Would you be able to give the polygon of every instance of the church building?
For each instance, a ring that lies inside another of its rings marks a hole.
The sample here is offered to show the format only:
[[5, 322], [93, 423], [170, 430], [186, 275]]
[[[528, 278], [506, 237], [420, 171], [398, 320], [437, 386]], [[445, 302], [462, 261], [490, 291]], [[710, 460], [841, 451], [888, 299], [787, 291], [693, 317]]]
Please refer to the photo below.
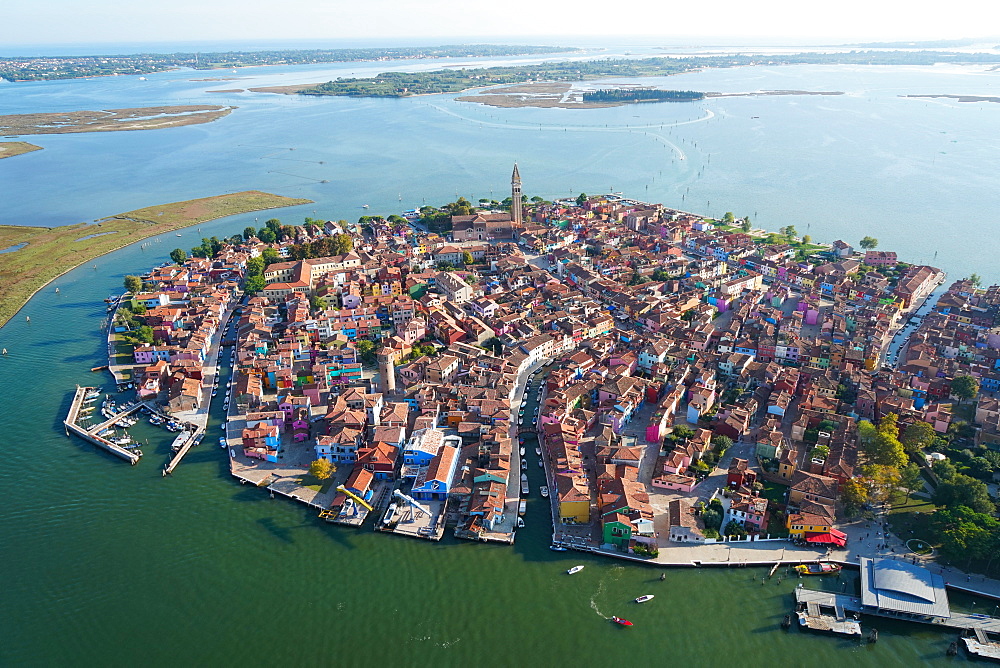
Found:
[[475, 241], [516, 241], [522, 228], [523, 205], [521, 190], [521, 181], [518, 169], [515, 162], [511, 179], [511, 213], [487, 214], [483, 213], [461, 216], [452, 216], [452, 238], [454, 242]]

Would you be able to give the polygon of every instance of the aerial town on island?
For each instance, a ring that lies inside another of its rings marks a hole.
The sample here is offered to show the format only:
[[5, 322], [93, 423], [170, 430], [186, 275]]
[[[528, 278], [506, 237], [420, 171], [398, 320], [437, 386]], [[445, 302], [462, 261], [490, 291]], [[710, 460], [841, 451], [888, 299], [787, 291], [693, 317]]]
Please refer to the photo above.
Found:
[[866, 513], [870, 522], [896, 490], [929, 497], [949, 511], [993, 513], [986, 483], [1000, 467], [1000, 405], [994, 395], [1000, 387], [1000, 287], [980, 288], [977, 275], [955, 281], [933, 305], [928, 298], [946, 278], [937, 268], [907, 264], [869, 238], [820, 246], [789, 228], [769, 234], [734, 216], [712, 219], [614, 195], [525, 203], [515, 165], [510, 201], [474, 207], [462, 200], [437, 212], [364, 217], [356, 224], [308, 219], [302, 226], [268, 225], [182, 252], [141, 278], [141, 288], [112, 300], [108, 364], [128, 402], [123, 408], [104, 402], [104, 420], [89, 417], [98, 391], [79, 387], [66, 428], [135, 463], [142, 453], [114, 428], [139, 412], [179, 432], [165, 475], [206, 436], [212, 399], [226, 408], [225, 424], [207, 440], [225, 447], [233, 477], [312, 506], [329, 522], [436, 540], [450, 530], [458, 538], [510, 543], [525, 522], [525, 500], [551, 507], [552, 549], [575, 549], [667, 564], [698, 561], [691, 551], [725, 544], [775, 541], [857, 561], [890, 554], [888, 532], [874, 551], [852, 550], [846, 524]]

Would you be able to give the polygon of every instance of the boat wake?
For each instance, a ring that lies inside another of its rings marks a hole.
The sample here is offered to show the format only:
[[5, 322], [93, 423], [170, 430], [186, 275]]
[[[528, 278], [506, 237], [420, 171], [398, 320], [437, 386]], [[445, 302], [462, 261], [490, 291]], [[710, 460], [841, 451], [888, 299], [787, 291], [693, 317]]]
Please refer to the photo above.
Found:
[[625, 572], [624, 566], [615, 566], [610, 569], [610, 576], [601, 578], [598, 583], [598, 588], [591, 597], [589, 602], [590, 606], [598, 615], [604, 619], [610, 620], [611, 616], [607, 615], [600, 610], [597, 604], [597, 599], [604, 593], [605, 587], [605, 583], [608, 579], [615, 580], [619, 579], [621, 575]]

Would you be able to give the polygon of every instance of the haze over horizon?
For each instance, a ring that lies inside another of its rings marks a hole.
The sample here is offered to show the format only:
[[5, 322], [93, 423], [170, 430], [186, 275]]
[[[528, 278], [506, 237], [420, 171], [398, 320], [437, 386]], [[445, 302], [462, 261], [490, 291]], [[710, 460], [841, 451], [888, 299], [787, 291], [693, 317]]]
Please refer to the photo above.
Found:
[[1000, 3], [984, 3], [980, 0], [954, 0], [946, 12], [920, 12], [900, 0], [845, 0], [824, 14], [818, 7], [793, 0], [761, 0], [752, 4], [738, 0], [718, 0], [710, 4], [669, 5], [651, 0], [627, 0], [609, 5], [590, 2], [571, 6], [552, 0], [512, 0], [500, 7], [493, 3], [475, 2], [457, 7], [447, 0], [426, 0], [420, 4], [399, 0], [370, 0], [364, 4], [334, 0], [287, 0], [279, 5], [252, 5], [236, 0], [179, 0], [169, 3], [125, 3], [120, 0], [40, 0], [5, 7], [5, 20], [0, 27], [0, 44], [10, 47], [56, 44], [145, 44], [207, 41], [212, 42], [381, 40], [386, 46], [396, 43], [471, 43], [477, 41], [579, 39], [598, 36], [602, 40], [647, 38], [658, 44], [691, 41], [721, 43], [840, 44], [855, 41], [916, 41], [980, 37], [983, 27], [1000, 25]]

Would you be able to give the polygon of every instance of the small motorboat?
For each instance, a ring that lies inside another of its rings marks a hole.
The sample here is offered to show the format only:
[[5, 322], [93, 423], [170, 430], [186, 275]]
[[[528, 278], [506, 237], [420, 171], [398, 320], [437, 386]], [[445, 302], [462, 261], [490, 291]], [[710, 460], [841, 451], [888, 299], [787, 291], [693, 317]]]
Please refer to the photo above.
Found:
[[783, 619], [781, 624], [782, 628], [786, 630], [790, 628], [792, 623], [791, 620], [791, 615], [786, 614]]
[[554, 544], [549, 546], [549, 550], [560, 552], [567, 551], [568, 548], [564, 547], [565, 546], [557, 545]]
[[577, 565], [567, 570], [567, 574], [571, 575], [579, 572], [583, 570], [584, 569], [584, 565]]
[[633, 600], [637, 603], [643, 603], [653, 599], [655, 595], [642, 595]]
[[824, 562], [818, 562], [820, 563], [802, 564], [796, 565], [795, 570], [802, 575], [822, 575], [837, 574], [842, 570], [839, 564]]
[[549, 491], [547, 486], [541, 486], [540, 489], [540, 493], [543, 498], [548, 498], [549, 494]]
[[525, 525], [524, 521], [521, 517], [517, 517], [516, 520], [515, 524], [516, 528], [523, 528]]
[[610, 619], [615, 623], [622, 626], [633, 626], [632, 622], [626, 619], [614, 616]]
[[538, 460], [538, 465], [541, 469], [543, 466], [543, 462], [540, 460]]
[[540, 447], [536, 447], [535, 450], [536, 455], [541, 456], [541, 451]]
[[523, 457], [525, 456], [525, 448], [523, 447], [521, 447], [519, 451], [520, 456]]

